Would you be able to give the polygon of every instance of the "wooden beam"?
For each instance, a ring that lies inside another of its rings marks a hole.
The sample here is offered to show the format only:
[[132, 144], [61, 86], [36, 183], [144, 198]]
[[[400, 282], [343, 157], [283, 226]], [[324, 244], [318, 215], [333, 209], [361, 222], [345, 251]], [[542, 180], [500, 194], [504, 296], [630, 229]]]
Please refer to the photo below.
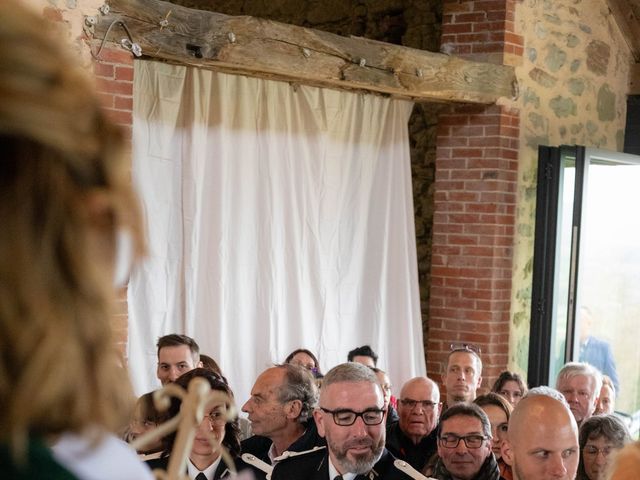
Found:
[[637, 0], [608, 0], [609, 7], [619, 27], [622, 32], [636, 62], [640, 62], [640, 18], [638, 18], [637, 9], [640, 8], [640, 2]]
[[301, 84], [378, 93], [418, 101], [493, 104], [501, 97], [514, 98], [517, 89], [514, 67], [465, 60], [460, 58], [354, 37], [349, 38], [329, 33], [247, 16], [230, 16], [218, 13], [194, 10], [159, 0], [109, 0], [109, 13], [95, 17], [96, 23], [90, 30], [95, 39], [103, 39], [109, 31], [108, 40], [117, 41], [126, 36], [120, 21], [125, 24], [135, 42], [140, 45], [144, 56], [182, 64], [257, 77], [277, 79]]

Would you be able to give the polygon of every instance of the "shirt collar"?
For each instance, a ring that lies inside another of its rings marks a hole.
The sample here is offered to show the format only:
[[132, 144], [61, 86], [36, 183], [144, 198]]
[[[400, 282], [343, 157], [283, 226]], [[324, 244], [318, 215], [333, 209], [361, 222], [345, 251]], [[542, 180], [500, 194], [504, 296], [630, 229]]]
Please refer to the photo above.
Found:
[[188, 475], [190, 479], [195, 479], [199, 473], [204, 473], [208, 480], [213, 480], [215, 472], [221, 460], [221, 456], [217, 456], [219, 457], [208, 467], [205, 470], [201, 471], [196, 467], [193, 464], [190, 459], [187, 463], [187, 469]]
[[[341, 475], [336, 468], [332, 462], [330, 457], [328, 457], [329, 461], [329, 480], [334, 480], [336, 476]], [[343, 480], [354, 480], [357, 475], [357, 474], [349, 472], [350, 473], [343, 473], [342, 476]]]

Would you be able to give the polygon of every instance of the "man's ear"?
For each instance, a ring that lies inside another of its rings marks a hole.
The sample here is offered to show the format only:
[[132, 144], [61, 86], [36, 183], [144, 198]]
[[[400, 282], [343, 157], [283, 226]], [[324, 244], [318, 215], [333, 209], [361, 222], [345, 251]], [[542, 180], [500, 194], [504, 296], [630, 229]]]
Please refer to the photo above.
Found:
[[197, 363], [195, 368], [201, 368], [203, 367], [203, 363], [202, 361], [198, 361], [198, 363]]
[[297, 399], [287, 402], [285, 405], [285, 413], [287, 417], [294, 420], [298, 418], [302, 409], [302, 402]]
[[476, 388], [480, 388], [481, 386], [482, 381], [482, 377], [481, 374], [478, 378], [477, 385], [476, 383]]
[[513, 450], [508, 440], [506, 440], [502, 443], [501, 448], [501, 452], [502, 458], [505, 462], [509, 466], [513, 467]]
[[317, 409], [313, 411], [313, 415], [317, 429], [319, 435], [324, 438], [325, 436], [324, 420], [322, 412]]

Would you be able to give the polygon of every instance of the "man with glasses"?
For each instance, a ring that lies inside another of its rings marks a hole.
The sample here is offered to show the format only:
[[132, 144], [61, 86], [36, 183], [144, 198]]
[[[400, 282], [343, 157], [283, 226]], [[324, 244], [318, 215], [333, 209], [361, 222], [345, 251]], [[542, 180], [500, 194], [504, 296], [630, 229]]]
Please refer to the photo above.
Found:
[[387, 432], [386, 447], [394, 456], [407, 462], [418, 471], [422, 471], [426, 463], [437, 450], [437, 428], [440, 411], [440, 396], [437, 384], [432, 380], [426, 377], [415, 377], [404, 384], [401, 390], [398, 405], [399, 420], [388, 427]]
[[573, 480], [576, 476], [579, 458], [578, 428], [574, 417], [567, 406], [563, 401], [542, 392], [537, 394], [534, 388], [519, 402], [510, 417], [507, 438], [502, 447], [502, 457], [506, 463], [512, 467], [513, 480]]
[[396, 460], [385, 448], [385, 421], [384, 397], [375, 374], [366, 366], [352, 362], [339, 365], [330, 370], [324, 377], [320, 397], [319, 406], [313, 413], [320, 435], [326, 439], [327, 447], [291, 455], [276, 465], [271, 476], [272, 480], [289, 480], [293, 479], [316, 480], [346, 480], [378, 478], [388, 480], [418, 478], [407, 475], [403, 470], [418, 474], [407, 463]]
[[446, 390], [446, 408], [461, 402], [472, 402], [476, 397], [476, 393], [482, 382], [482, 362], [479, 354], [481, 349], [471, 344], [452, 344], [443, 375], [442, 380]]
[[476, 404], [460, 403], [447, 409], [442, 415], [438, 429], [438, 459], [432, 476], [439, 480], [500, 480], [499, 468], [492, 451], [491, 425], [486, 415]]

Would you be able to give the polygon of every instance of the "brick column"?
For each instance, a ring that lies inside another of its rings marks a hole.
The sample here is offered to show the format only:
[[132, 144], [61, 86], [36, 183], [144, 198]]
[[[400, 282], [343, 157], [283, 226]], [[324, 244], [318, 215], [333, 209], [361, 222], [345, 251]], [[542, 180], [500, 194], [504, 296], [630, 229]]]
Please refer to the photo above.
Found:
[[[131, 157], [133, 91], [133, 55], [119, 46], [106, 44], [100, 54], [99, 59], [94, 60], [93, 68], [96, 79], [96, 85], [102, 105], [110, 118], [124, 130], [129, 158]], [[128, 337], [128, 316], [126, 287], [119, 292], [115, 307], [112, 325], [116, 342], [121, 351], [125, 356]], [[98, 47], [94, 46], [94, 52]]]
[[[435, 188], [429, 329], [427, 345], [427, 369], [430, 376], [439, 379], [450, 344], [454, 342], [474, 343], [482, 348], [484, 387], [489, 389], [499, 372], [507, 367], [509, 338], [511, 285], [519, 137], [519, 113], [504, 107], [493, 105], [452, 107], [440, 115], [437, 144]], [[497, 63], [509, 63], [515, 58], [522, 56], [522, 39], [513, 33], [515, 0], [472, 1], [452, 0], [444, 3], [442, 50], [466, 58]]]

